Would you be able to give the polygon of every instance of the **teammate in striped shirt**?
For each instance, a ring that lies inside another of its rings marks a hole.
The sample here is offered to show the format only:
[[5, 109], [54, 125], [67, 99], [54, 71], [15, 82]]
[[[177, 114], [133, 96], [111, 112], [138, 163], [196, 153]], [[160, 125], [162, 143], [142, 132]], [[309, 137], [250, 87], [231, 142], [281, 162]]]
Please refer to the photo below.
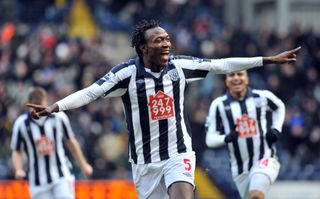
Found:
[[206, 142], [209, 147], [217, 147], [227, 144], [230, 156], [231, 168], [233, 179], [242, 198], [261, 199], [265, 198], [266, 193], [276, 178], [278, 174], [280, 166], [276, 156], [276, 150], [274, 144], [276, 142], [281, 131], [285, 116], [285, 107], [282, 101], [272, 93], [266, 90], [255, 90], [248, 87], [249, 80], [247, 71], [243, 70], [238, 72], [227, 74], [225, 80], [228, 90], [226, 94], [215, 99], [211, 104], [206, 124], [207, 130]]
[[[11, 143], [12, 153], [12, 157], [16, 178], [20, 179], [28, 177], [28, 179], [31, 195], [33, 199], [49, 199], [58, 198], [71, 199], [75, 198], [74, 181], [74, 177], [70, 170], [71, 166], [70, 162], [65, 153], [63, 142], [64, 137], [74, 157], [79, 163], [82, 170], [85, 176], [89, 176], [92, 172], [92, 168], [86, 161], [72, 130], [68, 117], [64, 112], [50, 114], [48, 117], [43, 117], [38, 120], [34, 120], [29, 113], [25, 113], [19, 116], [14, 123]], [[35, 87], [30, 92], [28, 102], [38, 104], [45, 105], [47, 100], [45, 89], [39, 87]], [[24, 160], [24, 154], [26, 154], [27, 161], [28, 173], [23, 170]]]
[[50, 106], [44, 106], [32, 104], [27, 105], [35, 109], [33, 113], [35, 118], [55, 112], [81, 107], [100, 97], [122, 97], [129, 136], [129, 160], [132, 164], [133, 178], [139, 198], [176, 198], [183, 199], [194, 198], [194, 181], [195, 155], [191, 146], [190, 130], [186, 118], [184, 106], [184, 95], [186, 84], [204, 78], [210, 70], [215, 73], [226, 73], [238, 70], [247, 69], [269, 63], [284, 63], [296, 60], [296, 53], [299, 48], [269, 57], [213, 59], [203, 59], [186, 56], [178, 56], [170, 55], [171, 46], [170, 35], [154, 20], [148, 21], [144, 20], [137, 24], [133, 33], [131, 42], [137, 53], [137, 57], [114, 67], [106, 75], [90, 86], [72, 94]]

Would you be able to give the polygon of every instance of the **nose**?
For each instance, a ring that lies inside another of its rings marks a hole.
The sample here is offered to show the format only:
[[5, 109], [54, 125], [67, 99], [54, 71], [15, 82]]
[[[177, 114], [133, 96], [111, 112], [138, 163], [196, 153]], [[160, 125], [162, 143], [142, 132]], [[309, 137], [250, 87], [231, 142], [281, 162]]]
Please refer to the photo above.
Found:
[[241, 81], [241, 79], [239, 75], [236, 74], [232, 77], [232, 81], [236, 83], [240, 81]]
[[169, 47], [170, 49], [171, 46], [171, 44], [170, 40], [164, 40], [162, 44], [164, 48], [165, 47]]

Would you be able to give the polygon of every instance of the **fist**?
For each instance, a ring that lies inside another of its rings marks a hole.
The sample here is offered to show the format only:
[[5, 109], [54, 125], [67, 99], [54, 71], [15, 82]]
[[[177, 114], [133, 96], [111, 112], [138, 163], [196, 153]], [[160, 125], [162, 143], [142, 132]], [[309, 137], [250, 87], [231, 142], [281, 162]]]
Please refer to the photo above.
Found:
[[15, 173], [15, 178], [18, 179], [24, 179], [26, 176], [26, 174], [24, 170], [17, 170]]
[[227, 135], [226, 136], [224, 140], [225, 143], [228, 143], [236, 141], [238, 138], [238, 133], [236, 131], [232, 131]]
[[91, 176], [93, 172], [93, 169], [91, 165], [87, 163], [84, 165], [83, 164], [82, 170], [83, 174], [87, 177]]

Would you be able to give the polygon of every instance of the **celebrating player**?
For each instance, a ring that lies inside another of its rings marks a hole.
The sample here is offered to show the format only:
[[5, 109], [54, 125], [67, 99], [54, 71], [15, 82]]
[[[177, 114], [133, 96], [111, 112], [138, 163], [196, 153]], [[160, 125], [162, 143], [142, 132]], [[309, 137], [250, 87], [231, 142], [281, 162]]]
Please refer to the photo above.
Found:
[[259, 66], [269, 63], [281, 64], [296, 60], [296, 54], [299, 48], [269, 57], [213, 59], [203, 59], [192, 57], [170, 55], [171, 46], [170, 35], [154, 20], [147, 21], [143, 19], [135, 28], [131, 42], [137, 53], [137, 57], [114, 67], [103, 77], [90, 86], [72, 94], [61, 100], [49, 106], [27, 104], [34, 109], [33, 113], [36, 118], [60, 111], [81, 107], [101, 97], [112, 97], [121, 96], [123, 101], [129, 137], [129, 159], [132, 164], [133, 178], [139, 198], [173, 198], [186, 199], [193, 198], [195, 185], [194, 184], [195, 155], [191, 145], [190, 129], [185, 119], [184, 98], [185, 87], [187, 83], [205, 78], [209, 71], [216, 73], [227, 73]]
[[252, 90], [248, 85], [249, 80], [247, 71], [243, 70], [238, 72], [227, 74], [225, 80], [228, 90], [226, 94], [216, 99], [212, 102], [206, 124], [207, 130], [206, 142], [209, 147], [218, 147], [227, 144], [230, 155], [231, 168], [233, 179], [242, 198], [259, 199], [265, 198], [266, 193], [270, 186], [275, 180], [279, 172], [280, 165], [276, 156], [274, 142], [276, 142], [281, 131], [285, 116], [285, 107], [282, 101], [269, 91], [265, 90]]

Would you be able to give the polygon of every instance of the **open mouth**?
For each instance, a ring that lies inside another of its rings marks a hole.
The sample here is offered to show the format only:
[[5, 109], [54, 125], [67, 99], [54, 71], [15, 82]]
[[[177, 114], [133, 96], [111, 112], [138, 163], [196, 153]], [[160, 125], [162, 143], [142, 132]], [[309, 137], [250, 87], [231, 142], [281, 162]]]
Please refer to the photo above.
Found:
[[162, 52], [161, 55], [169, 55], [169, 51], [164, 51], [166, 52]]
[[232, 82], [232, 85], [236, 86], [241, 85], [242, 85], [242, 83], [237, 81], [238, 82]]
[[169, 54], [170, 52], [170, 50], [166, 48], [162, 49], [160, 50], [162, 50], [161, 53], [162, 54]]
[[240, 83], [235, 83], [231, 85], [234, 86], [232, 87], [238, 88], [242, 87], [242, 84]]
[[169, 55], [169, 52], [162, 52], [161, 55], [163, 58], [168, 59]]

